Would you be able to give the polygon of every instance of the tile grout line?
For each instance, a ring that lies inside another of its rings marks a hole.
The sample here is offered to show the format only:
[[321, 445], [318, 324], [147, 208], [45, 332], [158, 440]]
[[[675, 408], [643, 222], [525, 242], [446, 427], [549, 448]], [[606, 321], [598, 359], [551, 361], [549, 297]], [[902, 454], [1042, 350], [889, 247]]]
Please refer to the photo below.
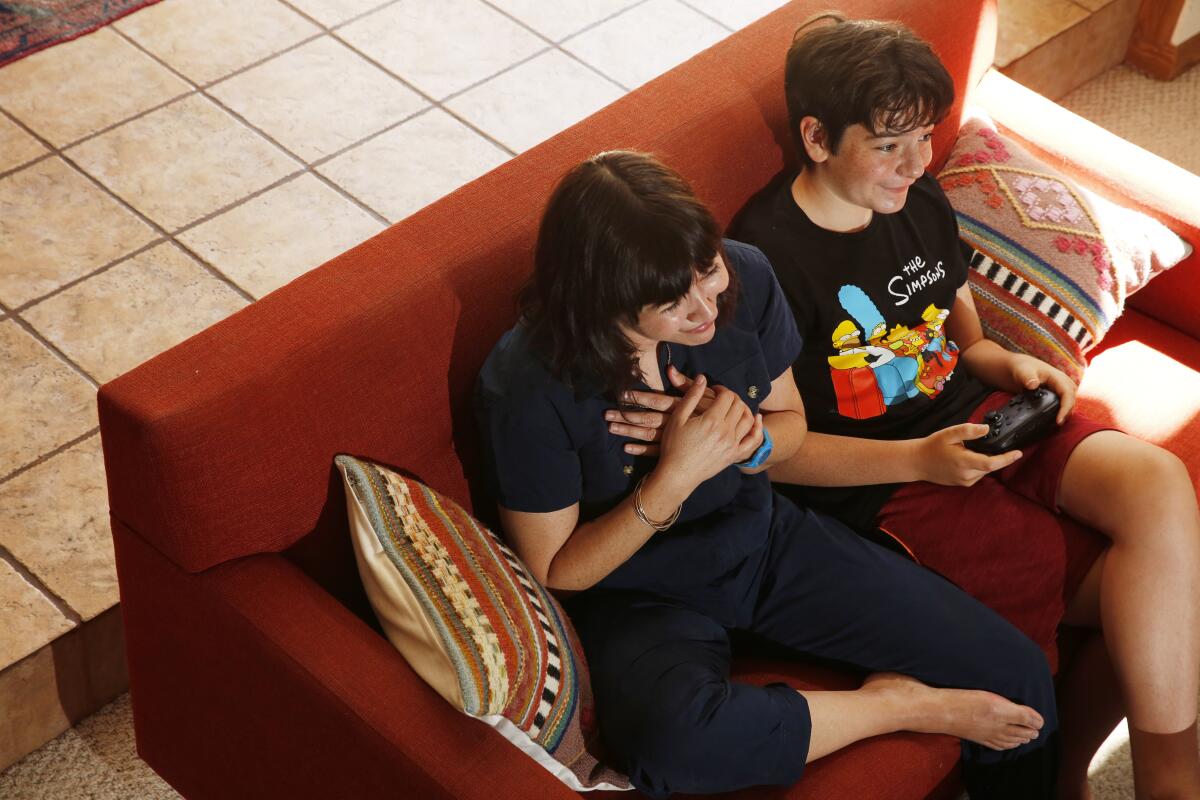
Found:
[[738, 30], [731, 27], [725, 23], [693, 5], [686, 0], [676, 0], [676, 2], [704, 17], [726, 30], [731, 34]]
[[98, 424], [77, 437], [57, 446], [25, 464], [0, 477], [0, 485], [31, 470], [63, 452], [85, 441], [89, 438], [99, 433], [100, 429]]
[[490, 0], [479, 0], [485, 5], [491, 8], [549, 44], [556, 50], [627, 93], [631, 90], [593, 65], [563, 47], [563, 43], [580, 36], [646, 3], [650, 0], [636, 0], [623, 8], [599, 19], [557, 40], [551, 38], [542, 33], [520, 18], [497, 6]]
[[[201, 261], [207, 269], [253, 303], [256, 299], [229, 277], [178, 240], [177, 236], [245, 203], [289, 181], [309, 173], [337, 191], [341, 196], [384, 225], [392, 224], [389, 220], [338, 185], [316, 172], [311, 164], [229, 107], [222, 101], [209, 93], [208, 89], [242, 74], [276, 57], [327, 36], [334, 41], [341, 42], [320, 24], [322, 32], [309, 38], [206, 84], [199, 84], [151, 52], [127, 34], [117, 28], [117, 33], [131, 45], [194, 88], [187, 96], [198, 95], [204, 98], [296, 161], [300, 167], [296, 171], [182, 226], [167, 234], [169, 238]], [[380, 132], [350, 144], [335, 155], [358, 146]], [[401, 125], [427, 109], [422, 109], [394, 124]], [[394, 0], [380, 8], [400, 1]]]
[[[83, 624], [84, 620], [62, 597], [55, 592], [39, 577], [11, 553], [4, 545], [0, 543], [0, 560], [6, 563], [46, 599], [52, 604], [59, 613], [73, 623], [71, 630]], [[59, 636], [55, 636], [51, 641], [56, 640]]]
[[149, 242], [102, 265], [55, 288], [44, 294], [28, 300], [11, 310], [14, 315], [21, 314], [33, 307], [70, 289], [89, 279], [105, 272], [168, 241], [169, 237], [160, 235]]
[[4, 306], [0, 306], [6, 308], [9, 314], [8, 320], [12, 321], [55, 355], [87, 381], [93, 388], [98, 390], [100, 383], [56, 345], [40, 332], [20, 314]]

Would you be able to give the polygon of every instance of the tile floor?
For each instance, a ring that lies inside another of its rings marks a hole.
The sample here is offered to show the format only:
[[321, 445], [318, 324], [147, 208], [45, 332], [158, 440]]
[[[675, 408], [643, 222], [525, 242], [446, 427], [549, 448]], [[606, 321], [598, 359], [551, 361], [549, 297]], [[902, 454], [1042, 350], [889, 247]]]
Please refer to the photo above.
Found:
[[[53, 47], [0, 69], [0, 631], [0, 673], [51, 668], [50, 643], [90, 623], [118, 602], [94, 398], [97, 387], [559, 131], [783, 3], [768, 0], [164, 0], [72, 42]], [[24, 678], [0, 686], [0, 706], [32, 683]], [[17, 745], [0, 741], [0, 770], [12, 760]]]

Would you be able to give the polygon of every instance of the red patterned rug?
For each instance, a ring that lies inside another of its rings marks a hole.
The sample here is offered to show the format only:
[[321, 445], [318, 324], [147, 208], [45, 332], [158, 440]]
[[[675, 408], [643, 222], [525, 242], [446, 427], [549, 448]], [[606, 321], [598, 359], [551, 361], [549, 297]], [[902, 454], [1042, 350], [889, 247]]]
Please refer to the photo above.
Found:
[[142, 7], [160, 1], [158, 0], [0, 0], [0, 67], [37, 51], [90, 32]]

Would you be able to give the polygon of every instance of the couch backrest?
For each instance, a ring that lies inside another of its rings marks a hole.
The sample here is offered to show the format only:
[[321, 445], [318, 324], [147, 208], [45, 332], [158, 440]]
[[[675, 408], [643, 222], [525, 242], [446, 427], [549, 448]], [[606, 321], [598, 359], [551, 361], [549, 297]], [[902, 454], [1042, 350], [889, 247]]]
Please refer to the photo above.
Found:
[[[401, 468], [469, 506], [478, 457], [470, 398], [475, 375], [497, 337], [514, 322], [513, 294], [528, 273], [538, 217], [552, 185], [570, 166], [601, 149], [630, 148], [654, 152], [686, 176], [723, 223], [782, 166], [790, 150], [782, 92], [783, 55], [800, 20], [831, 5], [825, 0], [797, 0], [585, 120], [267, 297], [102, 387], [99, 405], [112, 512], [186, 570], [195, 571], [250, 553], [282, 551], [310, 534], [335, 535], [345, 527], [342, 492], [331, 463], [335, 453], [350, 452]], [[957, 1], [949, 11], [938, 0], [844, 0], [839, 7], [850, 16], [901, 19], [934, 44], [961, 90], [974, 85], [991, 61], [995, 32], [993, 0]], [[947, 153], [960, 118], [961, 101], [935, 135], [938, 161]]]

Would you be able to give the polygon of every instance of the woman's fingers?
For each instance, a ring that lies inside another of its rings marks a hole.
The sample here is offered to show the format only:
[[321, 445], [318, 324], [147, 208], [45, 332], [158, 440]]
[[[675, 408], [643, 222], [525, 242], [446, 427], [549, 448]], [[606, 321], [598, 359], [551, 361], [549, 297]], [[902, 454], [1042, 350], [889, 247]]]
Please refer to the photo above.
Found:
[[672, 416], [681, 420], [686, 420], [692, 415], [701, 399], [707, 384], [706, 379], [704, 375], [699, 375], [685, 393], [676, 408], [676, 413]]

